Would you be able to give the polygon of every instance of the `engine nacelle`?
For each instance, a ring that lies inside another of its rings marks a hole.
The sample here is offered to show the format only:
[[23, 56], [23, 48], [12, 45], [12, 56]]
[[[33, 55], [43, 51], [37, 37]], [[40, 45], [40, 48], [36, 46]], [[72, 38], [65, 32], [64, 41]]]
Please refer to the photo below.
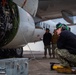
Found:
[[11, 1], [9, 1], [5, 0], [5, 3], [4, 0], [2, 0], [1, 2], [0, 0], [0, 48], [1, 48], [7, 44], [11, 41], [12, 41], [12, 40], [15, 36], [17, 32], [19, 23], [19, 17], [18, 8], [16, 4]]
[[[27, 43], [40, 41], [43, 36], [44, 30], [42, 29], [38, 29], [35, 27], [35, 23], [32, 17], [33, 15], [33, 18], [36, 14], [38, 5], [38, 0], [25, 0], [27, 1], [26, 5], [27, 6], [23, 8], [26, 8], [26, 11], [22, 8], [18, 6], [13, 2], [11, 1], [13, 0], [1, 0], [0, 3], [0, 55], [1, 57], [6, 56], [13, 56], [22, 57], [23, 51], [22, 47], [26, 45]], [[28, 5], [31, 6], [30, 2], [29, 4], [30, 1], [33, 1], [31, 2], [33, 6], [32, 6], [31, 10], [30, 7], [28, 10]], [[34, 4], [35, 2], [35, 6]], [[33, 9], [35, 10], [32, 10]]]
[[33, 19], [27, 12], [22, 9], [23, 8], [18, 7], [19, 11], [19, 15], [20, 19], [19, 26], [17, 32], [15, 36], [11, 42], [2, 48], [12, 48], [10, 47], [14, 48], [26, 45], [27, 43], [31, 41], [32, 37], [31, 36], [33, 35], [35, 28], [34, 20]]
[[32, 15], [30, 15], [24, 10], [20, 7], [19, 7], [14, 3], [12, 1], [8, 1], [7, 4], [6, 2], [4, 6], [1, 1], [0, 5], [0, 9], [1, 7], [0, 12], [0, 48], [14, 48], [22, 46], [28, 43], [33, 38], [31, 36], [33, 35], [35, 28], [35, 26], [33, 18], [30, 16]]
[[25, 46], [27, 43], [31, 42], [40, 41], [43, 36], [44, 32], [44, 30], [42, 29], [37, 29], [35, 28], [35, 24], [33, 19], [31, 15], [23, 9], [20, 7], [16, 5], [16, 4], [9, 0], [8, 2], [2, 5], [1, 3], [0, 8], [1, 8], [0, 13], [0, 34], [1, 32], [0, 37], [0, 48], [16, 48]]

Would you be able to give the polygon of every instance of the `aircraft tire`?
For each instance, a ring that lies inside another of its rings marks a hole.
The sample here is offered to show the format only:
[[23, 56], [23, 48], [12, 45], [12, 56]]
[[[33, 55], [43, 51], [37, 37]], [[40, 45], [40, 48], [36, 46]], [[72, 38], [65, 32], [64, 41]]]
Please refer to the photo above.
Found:
[[17, 48], [15, 51], [16, 57], [22, 57], [23, 55], [23, 48]]

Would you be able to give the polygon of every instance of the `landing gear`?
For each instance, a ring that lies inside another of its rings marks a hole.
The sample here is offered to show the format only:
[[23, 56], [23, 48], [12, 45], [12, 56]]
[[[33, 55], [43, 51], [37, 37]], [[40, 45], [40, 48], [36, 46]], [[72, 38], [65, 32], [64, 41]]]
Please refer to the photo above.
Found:
[[0, 49], [0, 59], [9, 58], [10, 52], [10, 50], [8, 49]]
[[20, 48], [12, 49], [0, 49], [0, 57], [1, 59], [5, 58], [9, 58], [16, 57], [21, 58], [23, 54], [23, 48], [21, 46]]
[[15, 48], [15, 53], [16, 55], [14, 56], [18, 57], [22, 57], [23, 53], [23, 48], [17, 48], [16, 50]]

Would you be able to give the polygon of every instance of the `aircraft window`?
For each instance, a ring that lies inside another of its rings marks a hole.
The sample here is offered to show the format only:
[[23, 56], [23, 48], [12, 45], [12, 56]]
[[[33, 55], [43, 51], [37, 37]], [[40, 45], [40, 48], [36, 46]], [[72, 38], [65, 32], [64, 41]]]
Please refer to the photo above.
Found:
[[38, 23], [34, 26], [37, 28], [43, 28], [42, 25], [42, 23]]
[[42, 22], [38, 23], [34, 26], [42, 28], [45, 30], [46, 28], [50, 28], [50, 25], [46, 23]]
[[49, 28], [50, 28], [50, 25], [46, 23], [43, 23], [43, 27], [44, 29]]

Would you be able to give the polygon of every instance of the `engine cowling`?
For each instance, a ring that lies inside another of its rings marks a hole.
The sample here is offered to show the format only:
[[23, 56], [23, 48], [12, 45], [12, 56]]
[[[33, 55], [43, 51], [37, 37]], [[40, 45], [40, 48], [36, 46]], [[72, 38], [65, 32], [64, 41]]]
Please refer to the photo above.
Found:
[[[30, 42], [30, 41], [32, 37], [31, 36], [33, 35], [35, 28], [34, 20], [33, 19], [30, 14], [29, 14], [24, 10], [20, 7], [16, 5], [16, 4], [11, 1], [7, 1], [7, 5], [3, 6], [4, 5], [1, 5], [2, 9], [1, 11], [3, 15], [0, 16], [0, 18], [2, 18], [0, 22], [0, 32], [1, 30], [0, 34], [1, 32], [0, 37], [0, 48], [16, 48], [22, 46], [23, 46], [29, 42]], [[3, 31], [2, 29], [3, 26]], [[4, 35], [1, 35], [2, 34]]]
[[15, 36], [17, 32], [19, 23], [19, 17], [18, 8], [16, 4], [11, 1], [6, 1], [8, 0], [4, 1], [6, 2], [0, 1], [0, 47], [2, 47], [9, 43]]
[[33, 20], [31, 16], [21, 8], [19, 7], [20, 20], [18, 30], [15, 36], [11, 42], [5, 46], [3, 47], [5, 48], [9, 48], [13, 47], [14, 48], [22, 46], [24, 46], [29, 42], [30, 42], [35, 29], [34, 21]]
[[[27, 43], [32, 42], [38, 41], [41, 40], [42, 34], [42, 32], [45, 30], [40, 29], [36, 29], [35, 27], [35, 23], [32, 17], [33, 16], [35, 16], [37, 11], [37, 8], [38, 0], [34, 1], [35, 0], [31, 0], [31, 1], [32, 1], [37, 2], [35, 9], [32, 7], [32, 9], [28, 12], [27, 10], [27, 12], [22, 8], [18, 6], [13, 2], [11, 1], [13, 0], [3, 0], [1, 1], [0, 2], [0, 55], [1, 57], [6, 56], [11, 56], [15, 55], [13, 56], [21, 57], [23, 52], [23, 51], [22, 47], [26, 45]], [[33, 9], [34, 9], [30, 14], [29, 12]], [[30, 0], [28, 0], [26, 1], [30, 1]], [[26, 2], [28, 3], [30, 2]], [[4, 1], [6, 2], [3, 2]], [[32, 3], [33, 5], [33, 2]]]
[[[42, 29], [36, 29], [35, 27], [35, 23], [31, 15], [22, 8], [18, 6], [14, 3], [13, 4], [12, 0], [5, 0], [7, 1], [7, 5], [1, 6], [2, 8], [2, 14], [3, 14], [2, 16], [1, 14], [0, 18], [3, 17], [3, 15], [4, 15], [4, 18], [3, 19], [4, 21], [0, 21], [0, 22], [4, 24], [2, 25], [0, 24], [2, 27], [3, 25], [4, 30], [0, 32], [3, 34], [3, 33], [5, 34], [1, 36], [0, 34], [0, 40], [1, 38], [0, 43], [0, 48], [5, 48], [5, 49], [9, 48], [7, 49], [12, 48], [17, 48], [25, 46], [27, 43], [33, 42], [41, 40], [42, 36], [44, 32], [44, 30]], [[1, 31], [1, 26], [0, 29]]]

